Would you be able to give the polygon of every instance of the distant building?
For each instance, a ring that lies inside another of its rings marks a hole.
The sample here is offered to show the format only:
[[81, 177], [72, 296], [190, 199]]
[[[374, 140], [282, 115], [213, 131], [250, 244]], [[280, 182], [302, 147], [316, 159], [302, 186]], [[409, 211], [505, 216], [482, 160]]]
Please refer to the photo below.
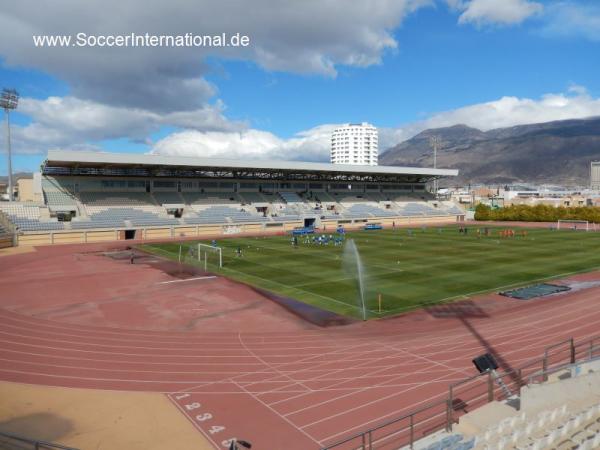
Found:
[[336, 164], [363, 165], [368, 165], [373, 166], [378, 165], [378, 131], [373, 125], [365, 122], [358, 124], [347, 124], [334, 130], [331, 140], [331, 163]]
[[600, 161], [592, 161], [590, 167], [590, 186], [592, 190], [600, 190]]

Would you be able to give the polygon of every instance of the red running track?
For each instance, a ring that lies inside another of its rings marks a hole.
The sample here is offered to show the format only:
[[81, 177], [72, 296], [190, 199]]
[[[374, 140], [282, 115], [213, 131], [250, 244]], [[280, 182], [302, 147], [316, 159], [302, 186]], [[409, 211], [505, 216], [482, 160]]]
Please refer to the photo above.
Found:
[[[474, 374], [470, 359], [486, 350], [483, 339], [512, 367], [540, 355], [544, 347], [569, 337], [581, 339], [597, 334], [600, 309], [595, 300], [600, 290], [594, 284], [571, 293], [525, 302], [488, 295], [472, 300], [480, 313], [461, 318], [419, 312], [392, 319], [330, 329], [319, 329], [299, 322], [295, 317], [264, 299], [225, 298], [224, 293], [246, 293], [244, 286], [233, 292], [229, 281], [218, 279], [192, 280], [170, 284], [163, 282], [179, 280], [152, 264], [129, 265], [126, 261], [110, 259], [98, 252], [102, 246], [40, 248], [38, 253], [0, 258], [0, 380], [70, 387], [163, 392], [217, 448], [224, 448], [231, 437], [249, 440], [257, 450], [310, 450], [402, 414], [446, 395], [448, 384]], [[163, 300], [174, 292], [182, 302], [190, 302], [199, 307], [177, 310], [174, 302]], [[569, 280], [600, 280], [600, 273], [574, 277]], [[222, 327], [226, 317], [239, 326]]]

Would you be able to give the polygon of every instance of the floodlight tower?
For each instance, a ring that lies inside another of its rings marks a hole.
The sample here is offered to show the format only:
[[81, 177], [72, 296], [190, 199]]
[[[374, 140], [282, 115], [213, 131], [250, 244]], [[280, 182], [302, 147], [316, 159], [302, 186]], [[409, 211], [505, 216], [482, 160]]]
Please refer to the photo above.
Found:
[[10, 130], [10, 111], [16, 109], [18, 104], [19, 96], [18, 92], [13, 89], [8, 89], [4, 88], [0, 96], [0, 107], [4, 109], [6, 118], [6, 136], [8, 160], [8, 195], [9, 201], [13, 201], [12, 165]]
[[[433, 168], [436, 169], [437, 167], [437, 152], [438, 150], [441, 146], [441, 141], [440, 137], [436, 135], [437, 136], [432, 136], [429, 141], [431, 146], [433, 150]], [[436, 200], [438, 196], [438, 182], [437, 178], [434, 178], [433, 183], [434, 193]]]

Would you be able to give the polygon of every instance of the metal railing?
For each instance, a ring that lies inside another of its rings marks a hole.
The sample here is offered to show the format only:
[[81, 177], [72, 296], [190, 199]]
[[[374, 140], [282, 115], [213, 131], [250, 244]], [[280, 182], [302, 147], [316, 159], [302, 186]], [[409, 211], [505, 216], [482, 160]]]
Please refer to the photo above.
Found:
[[0, 444], [6, 444], [10, 443], [9, 441], [17, 442], [31, 445], [33, 450], [79, 450], [75, 448], [62, 445], [41, 440], [38, 440], [11, 433], [4, 432], [0, 431]]
[[573, 362], [549, 368], [543, 369], [538, 372], [531, 374], [528, 378], [527, 386], [529, 385], [546, 382], [549, 376], [562, 372], [568, 372], [572, 373], [572, 369], [576, 369], [583, 364], [594, 362], [600, 362], [600, 345], [594, 345], [591, 339], [589, 347], [585, 351], [585, 359], [579, 360], [575, 357]]
[[399, 448], [408, 442], [413, 443], [432, 432], [444, 427], [446, 422], [447, 399], [443, 399], [436, 402], [430, 403], [416, 410], [340, 440], [322, 449], [326, 450], [333, 449], [340, 450], [395, 449]]
[[507, 400], [507, 396], [496, 379], [500, 379], [516, 399], [521, 387], [525, 386], [530, 378], [543, 374], [543, 381], [547, 381], [547, 375], [552, 371], [579, 362], [588, 361], [600, 356], [600, 337], [596, 337], [577, 343], [571, 338], [544, 348], [543, 357], [532, 360], [517, 368], [495, 373], [496, 377], [490, 372], [479, 374], [465, 379], [449, 386], [447, 398], [431, 403], [421, 408], [357, 433], [321, 448], [321, 450], [395, 450], [406, 446], [413, 448], [414, 443], [424, 437], [441, 430], [452, 431], [453, 426], [461, 416], [493, 401]]

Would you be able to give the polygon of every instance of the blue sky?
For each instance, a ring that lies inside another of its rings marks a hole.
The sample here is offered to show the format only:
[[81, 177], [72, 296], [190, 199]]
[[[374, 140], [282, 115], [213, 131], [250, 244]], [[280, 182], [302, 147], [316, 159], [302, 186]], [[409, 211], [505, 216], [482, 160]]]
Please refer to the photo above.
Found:
[[[0, 32], [0, 87], [15, 87], [24, 98], [14, 118], [14, 170], [35, 170], [51, 148], [232, 157], [326, 160], [329, 132], [338, 123], [368, 121], [380, 128], [382, 151], [426, 128], [462, 123], [484, 129], [527, 123], [600, 115], [600, 4], [590, 1], [470, 0], [425, 0], [341, 2], [333, 18], [318, 20], [332, 11], [323, 11], [322, 2], [305, 2], [301, 6], [272, 8], [267, 0], [256, 1], [257, 14], [242, 15], [233, 27], [230, 22], [204, 24], [212, 33], [246, 31], [251, 40], [250, 48], [232, 51], [213, 49], [42, 49], [33, 47], [31, 34], [70, 34], [91, 29], [102, 23], [113, 25], [102, 2], [91, 1], [75, 9], [76, 1], [61, 0], [56, 8], [64, 8], [65, 21], [49, 21], [28, 11], [28, 0], [0, 14], [0, 19], [25, 21], [31, 27], [17, 33]], [[185, 33], [190, 30], [179, 19], [165, 29], [159, 3], [134, 0], [114, 29], [96, 27], [104, 33], [123, 33], [145, 29], [151, 32]], [[221, 8], [235, 8], [232, 2], [205, 2], [204, 10], [222, 14]], [[134, 3], [148, 7], [147, 23], [139, 27]], [[4, 152], [0, 162], [0, 175], [7, 172]], [[184, 15], [187, 5], [199, 3], [180, 1]], [[95, 7], [100, 20], [93, 21]]]

